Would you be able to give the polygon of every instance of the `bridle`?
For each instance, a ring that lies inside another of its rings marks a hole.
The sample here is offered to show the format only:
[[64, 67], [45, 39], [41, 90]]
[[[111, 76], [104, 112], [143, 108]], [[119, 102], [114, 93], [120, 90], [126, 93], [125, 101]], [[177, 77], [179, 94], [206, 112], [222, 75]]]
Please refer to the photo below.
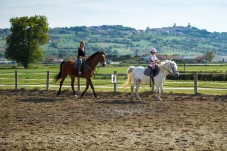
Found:
[[[170, 66], [172, 70], [172, 72], [164, 67], [163, 65], [162, 68], [165, 70], [170, 74], [174, 76], [176, 76], [178, 72], [177, 70], [175, 70], [175, 68], [173, 67], [173, 64], [170, 62]], [[172, 73], [173, 72], [173, 73]]]
[[[99, 63], [102, 63], [95, 68], [95, 73], [98, 73], [99, 69], [99, 67], [103, 66], [104, 63], [105, 65], [105, 60], [103, 63], [100, 56], [99, 61]], [[102, 55], [103, 55], [103, 54], [102, 53]]]
[[[93, 69], [95, 70], [92, 70], [87, 61], [85, 59], [84, 63], [88, 68], [91, 72], [94, 71], [96, 74], [98, 72], [100, 66], [104, 66], [103, 65], [104, 64], [106, 63], [102, 62], [101, 57], [99, 57], [99, 61], [98, 62], [102, 64], [102, 65], [98, 65], [98, 66]], [[96, 70], [97, 68], [98, 70]]]

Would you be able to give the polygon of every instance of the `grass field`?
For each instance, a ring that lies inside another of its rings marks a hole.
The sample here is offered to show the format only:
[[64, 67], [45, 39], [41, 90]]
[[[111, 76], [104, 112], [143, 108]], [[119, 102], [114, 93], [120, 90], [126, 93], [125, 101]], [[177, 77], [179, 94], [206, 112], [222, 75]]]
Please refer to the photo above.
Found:
[[[28, 69], [24, 69], [19, 67], [2, 67], [0, 71], [0, 89], [13, 89], [15, 82], [15, 70], [18, 74], [18, 84], [19, 84], [18, 88], [35, 89], [45, 89], [46, 82], [47, 76], [47, 71], [51, 72], [50, 73], [50, 89], [58, 89], [59, 83], [54, 83], [54, 77], [59, 71], [59, 65], [34, 65], [33, 67]], [[123, 83], [125, 82], [127, 78], [126, 73], [128, 66], [112, 66], [110, 65], [106, 67], [101, 67], [96, 69], [96, 75], [93, 79], [93, 83], [99, 91], [113, 91], [113, 85], [111, 79], [111, 75], [115, 71], [122, 76], [118, 76], [117, 83], [118, 91], [123, 91], [128, 92], [130, 91], [129, 87], [128, 89], [122, 88]], [[227, 85], [226, 81], [199, 81], [198, 84], [199, 93], [211, 94], [223, 95], [227, 94]], [[164, 85], [165, 92], [174, 93], [194, 93], [193, 89], [194, 85], [194, 81], [177, 80], [169, 80], [167, 79]], [[178, 69], [180, 73], [187, 69], [187, 71], [196, 72], [227, 72], [227, 65], [204, 65], [196, 66], [188, 65], [184, 67], [183, 65], [178, 65], [179, 69]], [[71, 89], [70, 86], [70, 78], [66, 78], [64, 83], [63, 88], [67, 90]], [[146, 84], [142, 84], [140, 91], [150, 91], [150, 87]], [[82, 88], [85, 84], [85, 80], [81, 78], [81, 82]], [[76, 80], [75, 85], [78, 84]], [[32, 86], [26, 87], [29, 85], [34, 85]], [[104, 74], [106, 75], [99, 75]]]
[[[197, 71], [204, 72], [211, 72], [209, 71], [216, 72], [227, 72], [227, 64], [185, 64], [187, 65], [182, 64], [178, 64], [178, 71], [181, 72], [185, 72], [183, 71], [189, 72], [193, 72]], [[44, 64], [46, 65], [40, 64], [33, 64], [29, 66], [29, 69], [25, 69], [21, 66], [11, 65], [0, 64], [0, 74], [1, 72], [10, 71], [16, 71], [14, 70], [23, 71], [45, 71], [49, 70], [50, 71], [54, 71], [58, 72], [60, 64], [60, 63], [58, 64]], [[126, 73], [127, 69], [130, 65], [131, 64], [126, 64], [124, 65], [108, 65], [104, 68], [100, 68], [100, 72], [104, 73], [102, 74], [109, 73], [110, 73], [116, 70], [119, 73]], [[148, 65], [146, 64], [137, 64], [132, 66], [142, 66], [146, 67]]]

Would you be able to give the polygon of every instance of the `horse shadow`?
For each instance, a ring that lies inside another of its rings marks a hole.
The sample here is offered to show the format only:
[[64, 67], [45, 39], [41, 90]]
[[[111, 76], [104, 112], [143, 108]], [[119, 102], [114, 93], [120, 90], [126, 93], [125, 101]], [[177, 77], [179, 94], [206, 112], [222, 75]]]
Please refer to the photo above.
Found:
[[26, 102], [41, 103], [51, 103], [63, 101], [65, 100], [62, 98], [40, 98], [36, 97], [38, 98], [27, 98], [23, 99], [25, 98], [21, 99], [17, 99], [18, 102]]
[[110, 100], [112, 101], [108, 100], [104, 100], [96, 102], [96, 103], [105, 104], [113, 104], [120, 105], [135, 104], [147, 104], [147, 103], [140, 101], [125, 100], [120, 99], [118, 100]]

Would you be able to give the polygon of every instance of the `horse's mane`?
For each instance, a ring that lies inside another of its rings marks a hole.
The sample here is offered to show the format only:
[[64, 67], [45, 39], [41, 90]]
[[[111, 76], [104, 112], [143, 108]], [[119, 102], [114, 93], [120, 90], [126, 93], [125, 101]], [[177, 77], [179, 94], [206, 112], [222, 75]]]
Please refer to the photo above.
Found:
[[160, 62], [160, 65], [163, 65], [167, 63], [168, 62], [170, 62], [170, 60], [164, 60]]
[[160, 66], [165, 66], [166, 63], [173, 63], [174, 65], [174, 67], [175, 65], [177, 70], [177, 63], [176, 65], [175, 61], [171, 60], [163, 60], [162, 62], [161, 60]]
[[101, 51], [98, 51], [96, 52], [90, 56], [88, 57], [86, 61], [89, 61], [90, 60], [95, 56], [100, 53], [105, 53]]

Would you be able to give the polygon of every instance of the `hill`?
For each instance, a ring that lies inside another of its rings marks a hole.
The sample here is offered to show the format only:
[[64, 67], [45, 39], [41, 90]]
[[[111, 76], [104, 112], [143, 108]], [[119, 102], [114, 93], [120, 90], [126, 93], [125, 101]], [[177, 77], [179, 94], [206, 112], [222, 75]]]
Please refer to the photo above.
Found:
[[[83, 26], [79, 26], [67, 28], [49, 28], [49, 43], [42, 47], [44, 54], [47, 58], [56, 57], [61, 57], [65, 58], [72, 59], [76, 57], [76, 53], [79, 46], [79, 41], [85, 41], [88, 54], [90, 54], [99, 50], [104, 50], [108, 56], [112, 56], [131, 55], [140, 56], [147, 53], [150, 48], [154, 47], [158, 50], [159, 54], [168, 55], [190, 55], [199, 56], [203, 55], [207, 51], [213, 51], [217, 55], [227, 55], [227, 32], [218, 33], [220, 32], [209, 32], [203, 29], [199, 29], [190, 25], [186, 26], [177, 26], [158, 28], [149, 28], [149, 27], [145, 30], [137, 30], [133, 28], [121, 26], [122, 25], [105, 25], [101, 26], [93, 26], [89, 27]], [[0, 29], [0, 58], [4, 56], [5, 41], [5, 37], [10, 33], [10, 29]]]

